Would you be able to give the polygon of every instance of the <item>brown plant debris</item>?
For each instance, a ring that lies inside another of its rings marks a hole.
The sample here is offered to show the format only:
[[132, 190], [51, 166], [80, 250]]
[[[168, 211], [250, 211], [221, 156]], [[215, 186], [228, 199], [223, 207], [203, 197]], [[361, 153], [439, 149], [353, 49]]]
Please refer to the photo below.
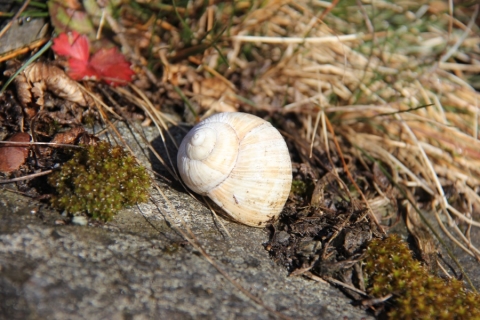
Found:
[[[91, 100], [88, 96], [84, 94], [77, 82], [69, 78], [63, 70], [53, 65], [43, 62], [34, 62], [27, 66], [14, 80], [17, 91], [17, 96], [20, 102], [23, 107], [28, 118], [32, 118], [38, 113], [38, 108], [42, 108], [45, 105], [44, 96], [47, 89], [57, 96], [69, 101], [77, 103], [82, 106], [87, 106]], [[10, 76], [14, 74], [15, 69], [9, 69], [3, 74]]]
[[[10, 144], [6, 143], [4, 144], [0, 144], [0, 172], [5, 173], [10, 173], [17, 170], [24, 164], [29, 152], [30, 147], [28, 145]], [[16, 133], [5, 141], [20, 142], [31, 142], [31, 137], [28, 133], [20, 132]]]
[[[293, 202], [282, 214], [279, 221], [269, 227], [270, 239], [264, 246], [276, 261], [287, 268], [292, 275], [300, 275], [309, 272], [322, 277], [343, 277], [345, 271], [351, 268], [360, 258], [364, 250], [372, 239], [382, 237], [382, 232], [368, 216], [368, 208], [359, 201], [353, 198], [351, 194], [340, 181], [343, 174], [338, 177], [331, 173], [327, 173], [324, 177], [316, 182], [314, 188], [301, 188], [295, 187], [291, 198]], [[296, 174], [296, 181], [301, 181], [302, 172]]]

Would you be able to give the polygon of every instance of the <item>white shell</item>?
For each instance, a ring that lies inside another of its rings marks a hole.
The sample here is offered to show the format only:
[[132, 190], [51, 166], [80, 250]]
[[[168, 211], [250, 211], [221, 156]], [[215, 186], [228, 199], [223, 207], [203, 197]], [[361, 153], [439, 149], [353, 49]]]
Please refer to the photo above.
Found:
[[278, 216], [282, 210], [290, 192], [292, 180], [292, 168], [289, 152], [282, 136], [270, 123], [250, 114], [233, 112], [216, 114], [197, 124], [182, 141], [177, 156], [177, 165], [182, 179], [187, 186], [195, 192], [202, 195], [207, 195], [231, 217], [237, 221], [250, 226], [259, 227], [265, 226], [267, 222]]

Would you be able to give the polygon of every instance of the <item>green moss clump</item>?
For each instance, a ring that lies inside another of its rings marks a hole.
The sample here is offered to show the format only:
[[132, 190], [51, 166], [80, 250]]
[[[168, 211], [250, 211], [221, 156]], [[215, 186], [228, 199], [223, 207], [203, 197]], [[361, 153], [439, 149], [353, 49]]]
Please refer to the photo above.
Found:
[[480, 294], [466, 291], [461, 281], [453, 279], [447, 281], [439, 277], [430, 274], [428, 270], [413, 258], [407, 244], [396, 235], [392, 235], [384, 240], [374, 239], [368, 247], [365, 262], [365, 278], [367, 282], [368, 293], [377, 298], [383, 297], [389, 294], [393, 294], [393, 306], [388, 312], [388, 319], [480, 319], [480, 308], [477, 303], [480, 299]]
[[294, 180], [292, 181], [291, 192], [292, 192], [296, 195], [304, 196], [307, 192], [308, 187], [306, 183], [304, 181], [300, 180]]
[[132, 205], [138, 202], [145, 202], [148, 197], [148, 190], [150, 186], [150, 179], [144, 167], [138, 165], [135, 159], [119, 146], [113, 147], [106, 142], [101, 142], [94, 146], [88, 146], [74, 153], [73, 158], [64, 164], [60, 169], [49, 176], [48, 180], [49, 184], [56, 188], [57, 194], [53, 196], [51, 201], [53, 206], [71, 213], [86, 212], [96, 219], [110, 220], [116, 212], [126, 206]]

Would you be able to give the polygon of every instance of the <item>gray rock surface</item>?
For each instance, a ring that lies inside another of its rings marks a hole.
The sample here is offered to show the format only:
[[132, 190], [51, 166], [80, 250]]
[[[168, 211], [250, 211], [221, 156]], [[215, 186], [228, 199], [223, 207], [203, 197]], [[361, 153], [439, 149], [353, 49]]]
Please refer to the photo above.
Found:
[[[33, 19], [29, 17], [21, 17], [21, 18], [13, 22], [7, 32], [2, 36], [0, 48], [0, 54], [1, 54], [30, 45], [33, 41], [39, 40], [46, 36], [49, 29], [45, 19]], [[10, 22], [10, 20], [8, 20], [3, 23], [0, 23], [0, 30], [4, 28], [6, 24]], [[0, 2], [0, 11], [4, 12], [9, 10], [2, 9], [2, 4]], [[7, 7], [9, 5], [3, 5]]]
[[[150, 319], [154, 318], [173, 319], [267, 319], [273, 317], [262, 307], [254, 303], [241, 293], [201, 256], [199, 252], [187, 244], [161, 219], [145, 218], [135, 210], [125, 210], [112, 222], [104, 225], [91, 223], [87, 226], [55, 225], [55, 221], [62, 218], [59, 214], [10, 192], [2, 190], [0, 196], [0, 316], [4, 319]], [[211, 222], [195, 229], [205, 248], [231, 276], [267, 305], [286, 315], [302, 319], [312, 318], [333, 319], [356, 319], [367, 318], [364, 312], [349, 305], [349, 301], [337, 290], [325, 284], [287, 276], [286, 271], [271, 260], [261, 245], [267, 238], [263, 231], [225, 222], [233, 238], [225, 238], [214, 224], [207, 210], [187, 197], [180, 195], [178, 201], [189, 203], [178, 210], [190, 210], [193, 215], [203, 215]]]
[[120, 212], [113, 221], [105, 224], [90, 221], [88, 225], [59, 225], [59, 220], [69, 220], [46, 206], [7, 190], [0, 188], [0, 319], [266, 319], [277, 318], [263, 307], [245, 296], [214, 268], [195, 248], [190, 245], [169, 225], [177, 223], [182, 219], [190, 226], [208, 253], [229, 275], [266, 305], [287, 316], [298, 319], [370, 319], [364, 311], [351, 305], [349, 300], [338, 290], [327, 284], [298, 277], [289, 277], [284, 269], [271, 260], [262, 245], [267, 239], [266, 233], [262, 230], [239, 225], [220, 218], [233, 237], [228, 237], [208, 209], [183, 191], [178, 191], [167, 185], [160, 185], [170, 204], [152, 190], [154, 201]]

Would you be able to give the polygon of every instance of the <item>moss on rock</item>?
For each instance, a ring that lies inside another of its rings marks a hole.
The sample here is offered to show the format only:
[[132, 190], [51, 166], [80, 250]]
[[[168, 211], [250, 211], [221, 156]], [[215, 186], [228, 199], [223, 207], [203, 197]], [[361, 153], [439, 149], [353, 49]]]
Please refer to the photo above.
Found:
[[94, 146], [88, 146], [74, 153], [72, 159], [65, 163], [60, 169], [49, 176], [48, 181], [52, 186], [56, 188], [57, 194], [53, 196], [51, 202], [57, 208], [73, 214], [81, 212], [86, 212], [94, 218], [106, 221], [110, 220], [118, 210], [139, 202], [145, 202], [148, 197], [148, 190], [150, 186], [150, 179], [144, 167], [138, 165], [135, 159], [119, 146], [114, 147], [106, 142], [101, 142]]
[[384, 240], [374, 239], [368, 247], [365, 262], [365, 277], [367, 281], [368, 293], [378, 298], [393, 294], [393, 304], [388, 313], [388, 319], [480, 319], [479, 294], [467, 291], [461, 281], [455, 279], [445, 280], [437, 276], [432, 275], [420, 262], [414, 259], [406, 243], [397, 236], [393, 235]]

